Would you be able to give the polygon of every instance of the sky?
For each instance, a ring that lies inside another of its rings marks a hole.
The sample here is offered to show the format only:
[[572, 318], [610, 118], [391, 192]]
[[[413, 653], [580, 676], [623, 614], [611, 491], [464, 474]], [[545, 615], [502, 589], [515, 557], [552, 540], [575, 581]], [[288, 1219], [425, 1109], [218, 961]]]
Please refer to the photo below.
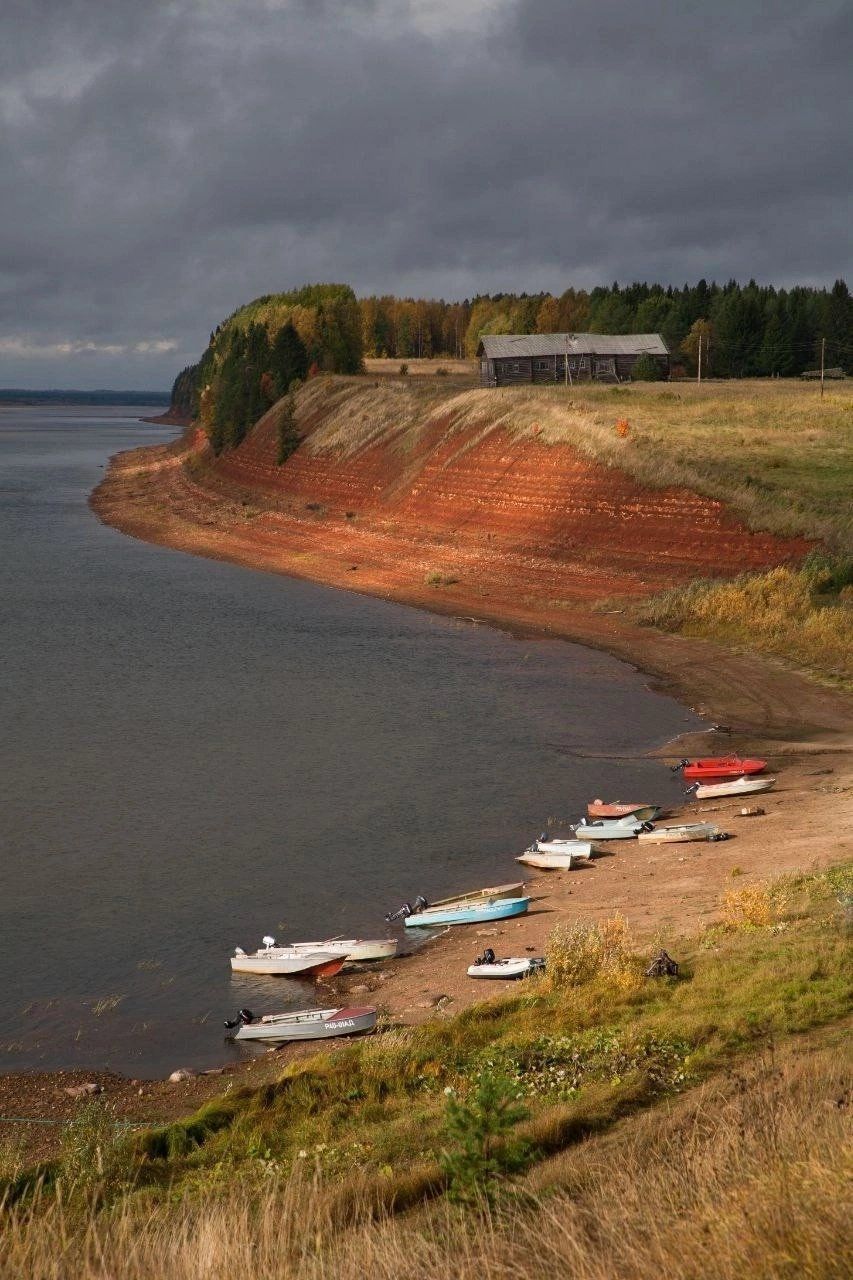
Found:
[[377, 292], [459, 299], [480, 292], [550, 290], [647, 279], [678, 285], [704, 278], [829, 285], [840, 275], [851, 281], [853, 5], [847, 0], [716, 0], [227, 0], [3, 0], [0, 10], [0, 386], [160, 389], [201, 354], [211, 329], [245, 300], [312, 281], [346, 281], [361, 295]]

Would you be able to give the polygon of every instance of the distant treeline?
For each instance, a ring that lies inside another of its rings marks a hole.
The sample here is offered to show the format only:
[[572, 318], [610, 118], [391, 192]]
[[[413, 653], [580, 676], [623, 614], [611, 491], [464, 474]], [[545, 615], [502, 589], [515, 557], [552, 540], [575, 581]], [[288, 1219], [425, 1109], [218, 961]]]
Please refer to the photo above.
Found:
[[660, 332], [669, 345], [675, 366], [694, 373], [701, 344], [704, 373], [717, 377], [794, 376], [818, 366], [824, 341], [826, 364], [853, 372], [853, 300], [843, 279], [829, 290], [798, 286], [788, 290], [731, 281], [724, 285], [703, 281], [679, 289], [646, 283], [581, 290], [570, 288], [559, 294], [499, 294], [452, 302], [384, 296], [359, 299], [346, 285], [312, 285], [287, 293], [266, 295], [237, 310], [213, 332], [202, 360], [180, 372], [172, 390], [173, 409], [201, 419], [216, 449], [237, 444], [261, 414], [287, 390], [292, 381], [318, 372], [359, 373], [366, 355], [397, 359], [474, 357], [482, 334], [575, 332], [612, 333]]
[[9, 404], [26, 404], [111, 405], [168, 406], [173, 397], [166, 391], [123, 391], [101, 390], [88, 391], [53, 389], [42, 390], [3, 388], [0, 392], [0, 403]]
[[720, 377], [791, 376], [815, 366], [820, 357], [821, 338], [826, 338], [826, 362], [853, 371], [853, 301], [844, 280], [837, 281], [831, 290], [797, 287], [787, 290], [733, 282], [722, 285], [703, 281], [680, 289], [647, 283], [596, 288], [589, 292], [570, 288], [561, 294], [498, 294], [450, 304], [443, 301], [369, 297], [360, 301], [365, 354], [369, 356], [408, 357], [474, 357], [482, 334], [578, 332], [609, 333], [662, 333], [673, 356], [694, 372], [701, 332], [703, 365], [709, 355], [708, 372]]

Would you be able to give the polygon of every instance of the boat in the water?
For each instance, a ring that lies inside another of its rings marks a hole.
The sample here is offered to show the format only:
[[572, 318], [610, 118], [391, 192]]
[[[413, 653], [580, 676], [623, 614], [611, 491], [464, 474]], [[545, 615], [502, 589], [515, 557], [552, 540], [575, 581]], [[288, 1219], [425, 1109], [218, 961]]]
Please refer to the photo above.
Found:
[[570, 870], [576, 861], [588, 861], [592, 856], [594, 848], [591, 842], [574, 839], [549, 839], [540, 837], [515, 860], [543, 870], [563, 869]]
[[292, 1041], [305, 1041], [360, 1034], [373, 1030], [376, 1025], [378, 1013], [373, 1006], [318, 1009], [266, 1015], [256, 1018], [249, 1009], [241, 1009], [235, 1019], [225, 1023], [234, 1040], [262, 1042], [276, 1044]]
[[320, 951], [343, 956], [345, 962], [367, 962], [391, 958], [396, 954], [398, 947], [397, 938], [375, 939], [341, 939], [335, 938], [317, 942], [300, 942], [289, 944], [290, 950], [303, 952]]
[[274, 937], [264, 937], [263, 946], [253, 953], [247, 953], [240, 947], [235, 948], [235, 953], [231, 958], [231, 967], [233, 972], [267, 975], [320, 978], [331, 977], [338, 973], [344, 965], [346, 956], [318, 948], [306, 950], [288, 946], [276, 946]]
[[409, 927], [431, 927], [443, 925], [456, 925], [487, 922], [521, 915], [527, 912], [531, 897], [524, 897], [496, 899], [477, 902], [465, 902], [445, 905], [435, 904], [411, 911], [404, 916], [404, 926]]
[[641, 821], [630, 814], [622, 817], [609, 819], [585, 819], [575, 825], [573, 829], [577, 838], [592, 841], [619, 839], [631, 839], [637, 836], [641, 831], [650, 829], [652, 824], [646, 820]]
[[541, 957], [513, 957], [497, 959], [492, 948], [487, 948], [467, 970], [468, 977], [509, 980], [526, 977], [535, 972], [541, 972], [545, 966], [545, 959]]
[[587, 817], [592, 818], [616, 818], [631, 816], [640, 821], [654, 821], [662, 812], [661, 806], [638, 803], [634, 804], [614, 802], [608, 803], [598, 798], [587, 803]]
[[743, 758], [733, 755], [719, 758], [702, 758], [692, 761], [684, 759], [672, 771], [682, 769], [684, 778], [697, 781], [731, 778], [736, 779], [746, 775], [750, 776], [761, 773], [766, 767], [767, 761], [755, 758]]
[[768, 776], [757, 776], [751, 777], [744, 775], [737, 779], [695, 784], [690, 789], [697, 799], [723, 798], [729, 796], [737, 796], [764, 792], [774, 788], [777, 778]]
[[657, 843], [663, 843], [684, 842], [725, 838], [724, 834], [716, 824], [710, 823], [688, 823], [663, 827], [659, 826], [647, 832], [641, 832], [638, 838], [640, 842]]

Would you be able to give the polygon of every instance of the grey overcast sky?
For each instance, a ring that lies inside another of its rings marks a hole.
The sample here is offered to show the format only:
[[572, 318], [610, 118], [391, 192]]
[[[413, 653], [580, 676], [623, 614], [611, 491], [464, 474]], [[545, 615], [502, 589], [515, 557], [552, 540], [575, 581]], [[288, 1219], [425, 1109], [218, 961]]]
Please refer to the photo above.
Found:
[[704, 277], [823, 285], [850, 274], [853, 6], [847, 0], [312, 0], [2, 0], [0, 16], [0, 386], [167, 387], [178, 368], [198, 357], [214, 324], [250, 297], [319, 280], [347, 281], [361, 294], [377, 291], [460, 298], [476, 292], [550, 289], [643, 279], [678, 284]]

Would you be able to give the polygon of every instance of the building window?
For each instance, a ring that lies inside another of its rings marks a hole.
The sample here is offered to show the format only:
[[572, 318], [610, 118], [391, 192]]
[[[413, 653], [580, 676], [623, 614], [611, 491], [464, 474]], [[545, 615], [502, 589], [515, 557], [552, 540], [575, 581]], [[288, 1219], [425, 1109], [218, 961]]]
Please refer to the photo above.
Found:
[[511, 372], [516, 373], [522, 372], [522, 367], [521, 362], [517, 361], [511, 362], [510, 368]]
[[587, 361], [586, 357], [580, 357], [579, 368], [582, 372], [587, 369]]
[[549, 361], [540, 359], [536, 361], [536, 370], [540, 372], [549, 372], [552, 367]]

